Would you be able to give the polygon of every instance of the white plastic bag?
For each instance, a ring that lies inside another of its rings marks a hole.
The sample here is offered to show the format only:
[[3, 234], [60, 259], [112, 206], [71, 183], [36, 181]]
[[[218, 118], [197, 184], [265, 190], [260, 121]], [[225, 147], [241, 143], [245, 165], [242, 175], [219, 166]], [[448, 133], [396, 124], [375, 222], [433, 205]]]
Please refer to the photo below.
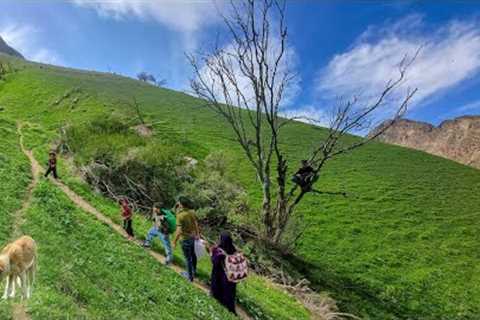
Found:
[[199, 259], [207, 254], [207, 252], [205, 242], [203, 239], [198, 239], [200, 240], [195, 240], [195, 243], [194, 248], [197, 259]]

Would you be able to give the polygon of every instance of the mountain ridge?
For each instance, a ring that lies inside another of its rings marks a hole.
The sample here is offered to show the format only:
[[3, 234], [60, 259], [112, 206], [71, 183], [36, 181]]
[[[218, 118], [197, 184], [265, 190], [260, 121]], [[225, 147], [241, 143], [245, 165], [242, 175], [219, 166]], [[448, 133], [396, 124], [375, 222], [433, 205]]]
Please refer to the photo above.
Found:
[[[451, 119], [445, 120], [436, 126], [429, 123], [406, 119], [401, 119], [378, 138], [383, 142], [402, 146], [422, 151], [449, 159], [475, 168], [480, 169], [480, 116], [472, 115], [465, 115]], [[371, 135], [385, 126], [385, 122], [372, 131]]]
[[19, 52], [7, 44], [5, 40], [0, 36], [0, 53], [2, 53], [15, 57], [19, 58], [24, 59], [23, 55]]

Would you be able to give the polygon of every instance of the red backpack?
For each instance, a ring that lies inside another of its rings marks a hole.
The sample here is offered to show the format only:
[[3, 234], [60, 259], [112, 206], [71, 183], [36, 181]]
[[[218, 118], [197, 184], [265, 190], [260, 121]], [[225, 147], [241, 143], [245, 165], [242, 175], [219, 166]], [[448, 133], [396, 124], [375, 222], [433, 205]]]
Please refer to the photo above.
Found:
[[218, 248], [225, 256], [224, 268], [228, 281], [235, 283], [240, 282], [247, 278], [248, 274], [248, 262], [245, 256], [241, 252], [237, 252], [229, 256], [225, 251], [220, 248]]

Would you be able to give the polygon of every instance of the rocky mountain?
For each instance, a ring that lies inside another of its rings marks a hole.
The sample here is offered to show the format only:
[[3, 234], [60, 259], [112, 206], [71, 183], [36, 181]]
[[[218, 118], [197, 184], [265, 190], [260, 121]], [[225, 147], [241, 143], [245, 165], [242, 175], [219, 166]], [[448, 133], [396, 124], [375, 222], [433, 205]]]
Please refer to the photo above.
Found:
[[0, 53], [2, 53], [20, 58], [24, 58], [20, 53], [11, 47], [5, 42], [1, 36], [0, 37]]
[[[432, 154], [450, 159], [480, 169], [480, 116], [463, 116], [451, 120], [447, 120], [443, 122], [437, 127], [427, 123], [403, 119], [398, 122], [379, 137], [379, 140], [385, 142], [424, 151]], [[381, 126], [372, 132], [378, 131]]]

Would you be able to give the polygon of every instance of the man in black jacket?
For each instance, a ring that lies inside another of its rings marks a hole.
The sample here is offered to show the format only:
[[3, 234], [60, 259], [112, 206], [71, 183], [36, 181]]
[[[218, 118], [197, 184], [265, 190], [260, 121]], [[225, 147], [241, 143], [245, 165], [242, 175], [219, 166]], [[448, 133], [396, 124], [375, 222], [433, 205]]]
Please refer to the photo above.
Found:
[[292, 181], [297, 184], [303, 189], [309, 186], [309, 184], [314, 176], [314, 170], [307, 160], [302, 160], [301, 162], [302, 166], [301, 167], [295, 174], [292, 178]]

